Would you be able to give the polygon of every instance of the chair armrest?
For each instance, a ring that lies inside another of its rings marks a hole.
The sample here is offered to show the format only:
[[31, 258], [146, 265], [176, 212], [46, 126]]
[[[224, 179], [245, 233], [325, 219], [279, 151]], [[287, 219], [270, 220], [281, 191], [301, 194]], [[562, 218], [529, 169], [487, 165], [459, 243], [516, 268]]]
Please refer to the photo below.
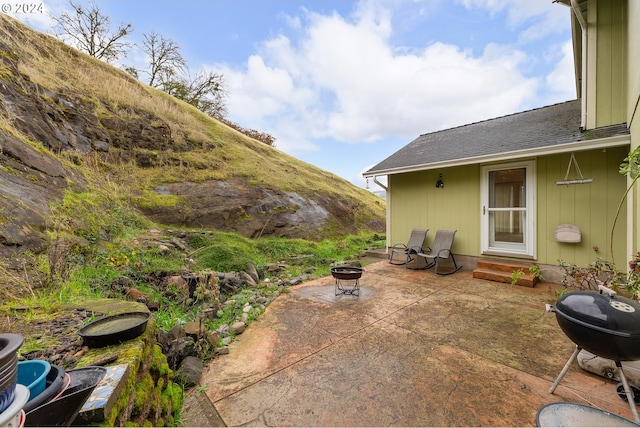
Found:
[[[442, 258], [444, 259], [449, 257], [451, 253], [450, 250], [446, 249], [443, 249], [439, 251], [437, 255], [438, 258]], [[447, 256], [445, 257], [441, 256], [441, 252], [442, 254], [443, 252], [447, 253]]]
[[426, 251], [425, 249], [421, 249], [419, 253], [418, 254], [423, 257], [430, 256], [431, 254], [432, 249], [430, 247], [426, 247]]

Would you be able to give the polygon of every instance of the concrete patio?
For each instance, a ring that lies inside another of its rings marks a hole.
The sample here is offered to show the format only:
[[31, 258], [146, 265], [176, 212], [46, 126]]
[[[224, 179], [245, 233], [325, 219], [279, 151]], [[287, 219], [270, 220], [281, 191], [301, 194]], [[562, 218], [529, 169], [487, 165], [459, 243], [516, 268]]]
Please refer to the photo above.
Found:
[[545, 303], [553, 303], [554, 296], [545, 282], [531, 288], [473, 279], [470, 271], [462, 270], [450, 276], [437, 276], [431, 271], [414, 271], [382, 261], [367, 266], [360, 282], [360, 296], [335, 296], [333, 277], [325, 277], [296, 286], [273, 302], [262, 316], [231, 344], [229, 354], [217, 357], [209, 364], [201, 380], [209, 399], [227, 426], [533, 426], [538, 408], [550, 402], [571, 402], [591, 405], [632, 420], [630, 406], [616, 394], [616, 383], [584, 371], [574, 364], [553, 395], [548, 390], [576, 346], [559, 329], [554, 314], [545, 312]]

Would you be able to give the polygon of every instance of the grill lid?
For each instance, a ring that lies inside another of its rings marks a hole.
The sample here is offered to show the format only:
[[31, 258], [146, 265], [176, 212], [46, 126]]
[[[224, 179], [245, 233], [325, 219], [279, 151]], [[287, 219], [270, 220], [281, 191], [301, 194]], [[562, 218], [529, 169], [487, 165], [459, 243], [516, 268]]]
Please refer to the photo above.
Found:
[[555, 311], [565, 317], [584, 325], [626, 336], [640, 336], [640, 302], [616, 295], [609, 296], [593, 291], [576, 291], [565, 294], [554, 305]]

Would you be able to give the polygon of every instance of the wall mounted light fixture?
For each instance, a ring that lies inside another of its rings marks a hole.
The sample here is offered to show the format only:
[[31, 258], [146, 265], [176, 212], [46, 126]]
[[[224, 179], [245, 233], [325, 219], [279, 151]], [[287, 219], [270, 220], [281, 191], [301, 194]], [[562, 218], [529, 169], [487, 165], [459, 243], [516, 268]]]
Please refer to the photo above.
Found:
[[435, 186], [437, 187], [435, 188], [443, 188], [444, 186], [444, 182], [442, 180], [442, 173], [440, 173], [437, 181]]

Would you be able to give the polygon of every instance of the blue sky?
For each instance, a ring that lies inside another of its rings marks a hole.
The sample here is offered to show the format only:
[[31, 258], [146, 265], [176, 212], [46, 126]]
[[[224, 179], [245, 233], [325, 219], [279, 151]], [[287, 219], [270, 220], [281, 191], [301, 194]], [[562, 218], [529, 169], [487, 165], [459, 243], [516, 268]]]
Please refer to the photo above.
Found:
[[[142, 45], [143, 35], [154, 31], [178, 44], [192, 73], [203, 70], [223, 73], [228, 93], [228, 119], [246, 128], [267, 132], [275, 137], [277, 149], [336, 174], [360, 186], [366, 186], [361, 173], [412, 141], [418, 135], [576, 98], [571, 45], [569, 8], [548, 0], [137, 0], [94, 0], [103, 15], [109, 16], [113, 29], [120, 23], [132, 23], [134, 31], [127, 40]], [[16, 13], [18, 1], [4, 0], [4, 9], [13, 4], [11, 15], [40, 31], [48, 32], [53, 24], [47, 13], [57, 14], [70, 7], [66, 0], [42, 0], [45, 13]], [[144, 67], [143, 51], [135, 48], [113, 65]], [[379, 190], [375, 184], [370, 183], [371, 190]], [[91, 4], [83, 0], [75, 1], [80, 4]]]

